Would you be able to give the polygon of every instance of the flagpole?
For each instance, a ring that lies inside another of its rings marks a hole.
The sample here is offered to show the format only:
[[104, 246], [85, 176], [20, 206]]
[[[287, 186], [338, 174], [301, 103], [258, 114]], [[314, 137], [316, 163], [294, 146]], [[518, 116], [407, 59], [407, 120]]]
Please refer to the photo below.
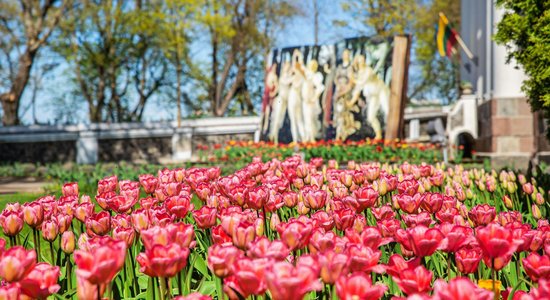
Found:
[[[464, 51], [467, 56], [470, 60], [473, 60], [474, 59], [474, 55], [473, 54], [466, 45], [458, 33], [456, 36], [456, 38], [458, 43]], [[442, 11], [439, 14], [440, 17], [447, 26], [449, 23], [448, 19], [447, 18]]]

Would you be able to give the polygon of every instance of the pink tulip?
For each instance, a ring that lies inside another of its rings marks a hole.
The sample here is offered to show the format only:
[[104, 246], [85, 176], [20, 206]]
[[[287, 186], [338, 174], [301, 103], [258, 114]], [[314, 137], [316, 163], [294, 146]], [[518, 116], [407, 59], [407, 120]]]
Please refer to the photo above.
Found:
[[136, 259], [141, 266], [140, 271], [145, 274], [152, 277], [158, 277], [169, 278], [173, 277], [183, 269], [187, 263], [187, 258], [191, 251], [187, 248], [183, 248], [176, 243], [172, 243], [167, 245], [156, 244], [150, 248], [146, 249], [145, 253], [140, 253]]
[[57, 283], [60, 273], [60, 268], [56, 266], [52, 266], [46, 263], [37, 263], [26, 277], [20, 282], [22, 295], [23, 294], [33, 299], [45, 299], [49, 296], [59, 291], [60, 287]]
[[96, 244], [91, 245], [90, 251], [76, 250], [74, 253], [74, 259], [77, 266], [76, 275], [94, 285], [109, 283], [121, 269], [124, 264], [126, 252], [126, 243], [123, 241], [117, 241], [111, 238], [105, 238], [107, 239], [102, 239]]
[[19, 281], [29, 274], [35, 266], [36, 262], [36, 252], [33, 250], [27, 250], [20, 246], [14, 246], [7, 250], [2, 253], [0, 260], [0, 277], [4, 280], [8, 282], [15, 282]]
[[273, 300], [302, 300], [306, 294], [312, 291], [317, 291], [322, 289], [322, 284], [318, 281], [317, 276], [314, 271], [310, 267], [303, 265], [292, 266], [289, 262], [277, 262], [269, 267], [265, 275], [268, 288], [271, 294]]
[[11, 210], [5, 209], [0, 215], [0, 225], [2, 228], [5, 235], [10, 236], [15, 236], [20, 233], [23, 227], [24, 223], [23, 218], [23, 214], [21, 210]]
[[339, 298], [343, 300], [368, 299], [380, 299], [388, 288], [387, 286], [381, 284], [377, 284], [373, 285], [371, 280], [369, 276], [364, 273], [357, 272], [347, 276], [341, 276], [336, 283], [336, 292]]
[[227, 245], [215, 244], [208, 249], [207, 263], [210, 270], [217, 276], [221, 278], [224, 278], [232, 274], [231, 266], [233, 265], [234, 261], [238, 259], [243, 255], [242, 251], [232, 245]]
[[25, 223], [27, 223], [30, 227], [34, 228], [38, 228], [42, 223], [44, 219], [44, 210], [42, 204], [36, 201], [35, 201], [28, 203], [23, 206], [23, 215]]

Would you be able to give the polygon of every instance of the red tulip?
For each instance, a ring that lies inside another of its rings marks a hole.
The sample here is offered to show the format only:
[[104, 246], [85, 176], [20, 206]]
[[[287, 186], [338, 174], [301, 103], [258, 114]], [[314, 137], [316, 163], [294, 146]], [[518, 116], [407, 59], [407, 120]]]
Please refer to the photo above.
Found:
[[79, 192], [78, 182], [73, 182], [71, 183], [65, 183], [62, 187], [62, 192], [63, 196], [77, 196], [78, 198]]
[[193, 292], [185, 296], [177, 296], [171, 299], [176, 300], [212, 300], [212, 297], [207, 295], [203, 295], [197, 292]]
[[15, 236], [20, 233], [23, 227], [24, 223], [23, 218], [23, 214], [21, 210], [11, 210], [5, 209], [0, 215], [0, 225], [2, 228], [5, 235], [10, 236]]
[[247, 245], [255, 239], [256, 235], [256, 231], [254, 225], [247, 221], [241, 221], [233, 228], [232, 237], [232, 241], [235, 246], [241, 249], [246, 249]]
[[377, 250], [374, 250], [361, 244], [356, 244], [348, 247], [348, 251], [350, 258], [350, 272], [367, 272], [384, 273], [385, 269], [383, 266], [378, 264], [381, 256], [381, 252]]
[[244, 298], [246, 298], [251, 295], [261, 295], [267, 290], [267, 286], [264, 274], [269, 263], [269, 260], [263, 259], [256, 259], [252, 260], [246, 257], [242, 257], [234, 262], [232, 268], [233, 275], [224, 279], [224, 285], [237, 293]]
[[381, 284], [377, 284], [373, 285], [371, 280], [369, 276], [364, 273], [357, 272], [347, 276], [342, 276], [337, 280], [336, 285], [336, 292], [339, 298], [343, 300], [368, 299], [380, 299], [388, 288], [387, 286]]
[[90, 245], [89, 251], [77, 250], [74, 253], [74, 259], [77, 266], [76, 274], [92, 284], [100, 284], [109, 283], [121, 269], [124, 264], [126, 252], [126, 243], [123, 241], [117, 241], [111, 238], [107, 237], [99, 240], [97, 243]]
[[468, 216], [471, 221], [478, 226], [486, 225], [493, 221], [494, 220], [496, 215], [496, 211], [495, 208], [487, 204], [482, 204], [484, 205], [478, 205], [474, 207], [468, 212]]
[[382, 235], [382, 237], [391, 238], [389, 237], [394, 237], [395, 233], [400, 229], [401, 224], [399, 220], [395, 219], [383, 219], [379, 221], [377, 225]]
[[387, 204], [379, 207], [374, 207], [372, 208], [372, 212], [376, 220], [379, 221], [383, 219], [391, 219], [395, 218], [395, 213], [392, 208], [391, 205]]
[[434, 295], [433, 299], [440, 300], [489, 300], [493, 299], [493, 292], [483, 289], [477, 286], [473, 283], [467, 278], [461, 277], [451, 279], [448, 284], [443, 280], [440, 279], [435, 282], [434, 287]]
[[221, 278], [224, 278], [232, 274], [232, 270], [231, 267], [235, 260], [239, 259], [242, 255], [242, 251], [232, 245], [227, 245], [215, 244], [208, 249], [207, 263], [210, 270], [217, 276]]
[[80, 221], [80, 222], [85, 223], [86, 219], [92, 215], [94, 211], [94, 205], [90, 202], [85, 202], [80, 204], [75, 208], [75, 209], [73, 213], [74, 217]]
[[58, 266], [52, 266], [46, 263], [37, 263], [26, 277], [20, 282], [22, 295], [23, 294], [33, 299], [45, 299], [49, 296], [57, 292], [60, 288], [57, 282], [60, 275], [60, 270]]
[[195, 233], [194, 228], [192, 224], [177, 223], [175, 224], [170, 224], [166, 227], [173, 227], [175, 232], [174, 242], [185, 248], [194, 248], [196, 244], [195, 237]]
[[[90, 283], [86, 278], [81, 275], [80, 276], [77, 272], [76, 276], [77, 282], [77, 298], [80, 300], [94, 300], [98, 299], [98, 295], [103, 295], [106, 289], [107, 284], [98, 284], [100, 285]], [[99, 288], [99, 293], [98, 291]]]
[[249, 244], [249, 248], [247, 252], [248, 256], [252, 258], [270, 258], [276, 260], [284, 260], [290, 253], [289, 249], [282, 241], [278, 240], [270, 241], [265, 237], [259, 237], [253, 242]]
[[328, 198], [328, 195], [326, 191], [308, 187], [308, 188], [301, 189], [300, 194], [304, 202], [304, 205], [309, 208], [315, 210], [320, 209], [324, 207]]
[[335, 232], [331, 230], [327, 231], [321, 228], [317, 228], [319, 229], [314, 230], [310, 238], [308, 247], [311, 253], [315, 253], [320, 252], [322, 253], [329, 250], [333, 250], [335, 246], [335, 242], [336, 236]]
[[221, 225], [217, 225], [217, 226], [212, 227], [211, 234], [212, 242], [215, 244], [232, 244], [232, 237], [227, 234], [223, 229]]
[[93, 214], [86, 220], [86, 226], [88, 233], [92, 232], [98, 235], [106, 235], [111, 229], [111, 218], [110, 214], [106, 211], [101, 211], [101, 212]]
[[422, 201], [421, 194], [417, 193], [413, 195], [406, 194], [402, 194], [394, 195], [393, 197], [394, 201], [396, 201], [400, 209], [407, 213], [412, 214], [413, 214], [417, 213], [419, 208]]
[[522, 259], [522, 262], [526, 273], [534, 282], [538, 282], [542, 278], [549, 279], [550, 275], [550, 258], [546, 255], [539, 255], [533, 252], [529, 254], [526, 258]]
[[292, 191], [288, 191], [283, 193], [283, 201], [285, 205], [286, 206], [290, 208], [295, 207], [298, 201], [298, 194]]
[[459, 271], [464, 274], [469, 274], [474, 273], [477, 271], [479, 263], [482, 257], [482, 252], [480, 248], [476, 247], [472, 248], [466, 247], [459, 250], [455, 252], [455, 259], [456, 265]]
[[333, 217], [323, 210], [320, 210], [316, 212], [311, 216], [311, 219], [315, 221], [315, 226], [317, 227], [318, 226], [324, 229], [324, 230], [331, 231], [334, 226], [334, 221]]
[[411, 196], [415, 195], [418, 191], [419, 184], [417, 180], [411, 179], [409, 180], [404, 180], [398, 183], [397, 185], [397, 189], [399, 194], [403, 194]]
[[430, 228], [420, 225], [413, 228], [407, 228], [406, 230], [400, 229], [396, 231], [396, 237], [397, 241], [403, 245], [406, 249], [413, 252], [415, 256], [419, 257], [423, 257], [432, 255], [438, 248], [440, 244], [443, 239], [443, 236], [440, 230], [436, 228]]
[[417, 214], [404, 214], [403, 213], [402, 218], [405, 223], [407, 227], [414, 227], [420, 225], [426, 226], [427, 227], [431, 226], [434, 222], [431, 217], [431, 215], [427, 212], [421, 212]]
[[269, 191], [266, 187], [262, 186], [259, 186], [249, 190], [248, 195], [249, 196], [245, 198], [246, 203], [248, 207], [253, 209], [260, 210], [264, 205], [266, 203], [269, 196]]
[[20, 298], [21, 293], [19, 284], [15, 283], [11, 283], [11, 284], [0, 285], [0, 299], [9, 300], [19, 300]]
[[313, 269], [307, 266], [301, 265], [293, 266], [287, 262], [277, 262], [271, 265], [265, 275], [268, 288], [271, 294], [273, 300], [301, 300], [308, 292], [322, 289], [322, 285], [319, 281]]
[[107, 192], [115, 192], [118, 184], [118, 179], [116, 175], [106, 177], [98, 181], [98, 189], [97, 193], [100, 194]]
[[443, 202], [443, 195], [439, 193], [425, 193], [420, 197], [422, 198], [421, 207], [428, 212], [432, 214], [436, 213], [437, 212], [441, 209]]
[[98, 194], [94, 197], [96, 201], [103, 210], [108, 210], [109, 208], [108, 201], [110, 198], [117, 197], [117, 194], [113, 191], [108, 191], [101, 193], [100, 194], [98, 190]]
[[473, 235], [473, 230], [469, 227], [459, 225], [455, 225], [448, 223], [443, 223], [439, 228], [442, 233], [445, 237], [440, 245], [440, 249], [445, 252], [449, 253], [453, 253], [457, 251], [461, 248], [466, 245], [470, 245], [476, 241]]
[[368, 208], [372, 208], [376, 203], [378, 199], [379, 193], [372, 188], [370, 187], [361, 187], [353, 192], [353, 195], [356, 199], [359, 205], [357, 212], [361, 212], [365, 209]]
[[158, 179], [154, 176], [150, 174], [142, 174], [140, 175], [139, 176], [139, 181], [145, 192], [145, 193], [149, 194], [153, 194], [158, 185]]
[[115, 227], [113, 230], [113, 238], [120, 241], [124, 241], [125, 242], [127, 247], [131, 247], [134, 241], [135, 236], [135, 232], [133, 228], [119, 227]]
[[312, 232], [312, 228], [311, 224], [307, 224], [300, 221], [296, 219], [292, 219], [287, 223], [280, 223], [277, 229], [281, 240], [288, 246], [291, 251], [305, 247], [308, 243]]
[[73, 217], [72, 215], [68, 215], [63, 213], [57, 213], [54, 218], [57, 222], [59, 229], [59, 233], [61, 234], [68, 230], [72, 223]]
[[342, 208], [344, 209], [335, 210], [333, 214], [334, 222], [337, 229], [342, 231], [352, 226], [356, 215], [355, 214], [354, 210], [347, 208]]
[[118, 213], [127, 213], [137, 202], [139, 189], [136, 189], [135, 192], [126, 192], [127, 196], [122, 194], [125, 191], [121, 191], [121, 196], [120, 194], [106, 199], [106, 202], [108, 209], [112, 210]]
[[26, 203], [23, 207], [23, 215], [25, 223], [27, 223], [30, 227], [34, 228], [38, 228], [42, 223], [44, 219], [44, 210], [42, 204], [36, 201], [32, 201], [34, 202]]
[[1, 254], [0, 263], [0, 277], [4, 280], [8, 282], [15, 282], [19, 281], [29, 274], [35, 266], [36, 262], [36, 252], [33, 250], [27, 250], [20, 246], [15, 246], [5, 251]]
[[176, 196], [167, 197], [164, 203], [164, 205], [169, 212], [174, 215], [179, 219], [184, 219], [188, 213], [188, 212], [193, 210], [194, 206], [191, 202], [191, 196], [182, 196], [178, 195]]
[[476, 238], [483, 253], [483, 259], [486, 265], [496, 270], [500, 270], [508, 263], [521, 241], [514, 240], [511, 230], [505, 228], [500, 225], [491, 222], [489, 225], [476, 229]]
[[433, 274], [423, 266], [419, 266], [413, 269], [405, 269], [397, 276], [392, 277], [399, 287], [405, 294], [410, 295], [417, 293], [423, 293], [429, 291]]
[[388, 274], [389, 274], [394, 277], [398, 277], [404, 270], [413, 269], [420, 265], [420, 259], [416, 258], [412, 260], [407, 261], [401, 256], [397, 254], [394, 254], [390, 256], [386, 270]]
[[335, 283], [338, 278], [342, 275], [347, 274], [349, 270], [350, 258], [349, 256], [343, 253], [337, 253], [331, 250], [329, 250], [319, 256], [320, 274], [322, 281], [327, 284], [331, 284]]
[[150, 248], [146, 249], [145, 253], [140, 253], [136, 259], [141, 266], [140, 271], [145, 274], [152, 277], [158, 277], [169, 278], [173, 277], [183, 269], [187, 263], [187, 258], [190, 252], [189, 248], [183, 248], [179, 245], [175, 243], [171, 243], [166, 245], [156, 244]]
[[134, 228], [137, 232], [140, 232], [150, 227], [151, 221], [149, 214], [149, 210], [145, 209], [138, 209], [134, 211], [133, 211], [131, 215], [132, 221]]

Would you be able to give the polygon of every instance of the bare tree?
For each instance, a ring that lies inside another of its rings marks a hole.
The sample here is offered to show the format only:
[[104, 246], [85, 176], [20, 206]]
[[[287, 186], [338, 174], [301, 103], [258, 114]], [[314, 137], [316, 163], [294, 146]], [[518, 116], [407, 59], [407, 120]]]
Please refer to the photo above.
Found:
[[0, 50], [2, 54], [2, 58], [6, 63], [0, 63], [1, 80], [4, 84], [0, 83], [0, 100], [3, 109], [2, 124], [7, 125], [16, 125], [20, 123], [19, 114], [20, 103], [24, 91], [29, 81], [31, 71], [39, 49], [45, 45], [55, 29], [56, 29], [60, 19], [68, 5], [69, 0], [0, 0]]

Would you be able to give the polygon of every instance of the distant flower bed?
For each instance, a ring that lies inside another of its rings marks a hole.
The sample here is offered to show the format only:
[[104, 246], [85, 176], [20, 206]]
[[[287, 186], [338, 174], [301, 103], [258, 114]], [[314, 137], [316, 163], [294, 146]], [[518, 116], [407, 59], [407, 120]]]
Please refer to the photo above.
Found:
[[306, 160], [317, 157], [327, 160], [335, 160], [339, 162], [356, 161], [368, 162], [373, 161], [384, 163], [394, 163], [407, 161], [411, 163], [432, 162], [442, 161], [442, 155], [440, 147], [434, 144], [412, 143], [401, 142], [397, 140], [391, 141], [362, 140], [345, 142], [335, 141], [320, 141], [313, 143], [276, 144], [268, 142], [253, 142], [231, 141], [224, 145], [216, 144], [211, 147], [203, 146], [197, 146], [203, 161], [218, 162], [232, 162], [239, 161], [250, 163], [253, 157], [261, 157], [264, 162], [274, 158], [285, 159], [299, 153], [303, 153]]
[[5, 239], [0, 239], [0, 299], [43, 299], [54, 294], [61, 299], [224, 299], [380, 299], [493, 299], [538, 299], [550, 297], [550, 226], [548, 220], [548, 196], [540, 181], [512, 171], [490, 172], [481, 169], [447, 168], [442, 164], [391, 164], [348, 162], [345, 169], [338, 168], [337, 161], [314, 158], [308, 161], [296, 156], [264, 162], [257, 158], [240, 170], [222, 177], [219, 167], [164, 169], [155, 174], [140, 174], [135, 182], [112, 175], [99, 180], [94, 195], [83, 194], [76, 183], [64, 184], [61, 197], [45, 196], [26, 204], [10, 203], [0, 214], [0, 225]]

